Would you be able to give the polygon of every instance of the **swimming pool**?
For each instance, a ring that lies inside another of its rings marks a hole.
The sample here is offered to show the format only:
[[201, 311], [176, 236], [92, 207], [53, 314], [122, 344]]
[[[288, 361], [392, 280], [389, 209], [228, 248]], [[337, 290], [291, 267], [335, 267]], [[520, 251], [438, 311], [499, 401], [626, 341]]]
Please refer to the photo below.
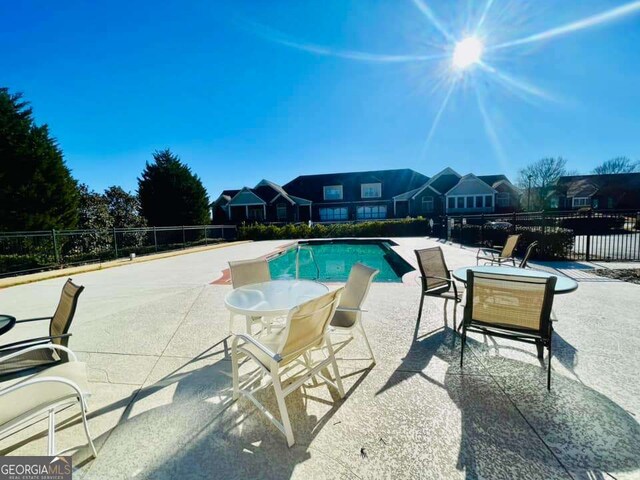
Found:
[[[325, 241], [299, 241], [301, 248], [299, 255], [300, 269], [299, 278], [333, 282], [346, 282], [352, 265], [358, 262], [381, 271], [375, 278], [375, 282], [401, 282], [402, 277], [405, 273], [414, 270], [406, 261], [390, 248], [394, 243], [389, 240], [329, 240]], [[295, 278], [297, 246], [294, 246], [269, 260], [269, 264], [272, 278], [277, 279]], [[310, 250], [313, 251], [314, 263]]]

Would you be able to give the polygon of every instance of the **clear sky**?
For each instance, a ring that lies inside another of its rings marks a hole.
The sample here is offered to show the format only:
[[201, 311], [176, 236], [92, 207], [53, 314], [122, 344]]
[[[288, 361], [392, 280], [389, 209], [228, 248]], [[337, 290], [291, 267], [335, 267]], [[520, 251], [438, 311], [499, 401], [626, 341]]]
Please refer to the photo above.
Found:
[[[32, 104], [37, 122], [48, 123], [77, 179], [100, 191], [113, 183], [135, 191], [138, 176], [154, 150], [169, 147], [201, 177], [213, 200], [222, 188], [252, 186], [264, 177], [282, 184], [300, 174], [409, 167], [430, 176], [449, 165], [462, 174], [507, 173], [514, 181], [519, 167], [544, 156], [565, 156], [571, 168], [587, 173], [602, 160], [623, 155], [640, 160], [640, 2], [597, 0], [449, 0], [187, 1], [38, 1], [0, 2], [2, 59], [0, 85], [22, 92]], [[463, 71], [450, 66], [454, 43], [469, 35], [478, 35], [484, 46], [483, 62]]]

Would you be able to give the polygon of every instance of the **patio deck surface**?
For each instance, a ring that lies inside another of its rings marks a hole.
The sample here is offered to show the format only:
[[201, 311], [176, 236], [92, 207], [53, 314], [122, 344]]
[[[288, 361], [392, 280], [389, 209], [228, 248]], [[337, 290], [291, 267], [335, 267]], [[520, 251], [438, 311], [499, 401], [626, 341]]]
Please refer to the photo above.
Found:
[[[460, 339], [452, 330], [451, 304], [445, 328], [442, 300], [426, 298], [421, 325], [415, 329], [420, 290], [411, 277], [406, 284], [373, 284], [367, 303], [364, 324], [379, 362], [372, 366], [359, 339], [340, 352], [338, 361], [347, 394], [342, 400], [324, 384], [306, 386], [286, 398], [297, 445], [289, 449], [283, 436], [247, 399], [232, 401], [227, 331], [228, 315], [222, 302], [231, 286], [210, 284], [220, 276], [228, 261], [264, 255], [289, 242], [258, 242], [77, 275], [73, 279], [85, 287], [72, 328], [71, 348], [88, 364], [92, 391], [89, 424], [99, 452], [97, 460], [89, 460], [81, 424], [73, 416], [57, 431], [58, 448], [77, 447], [73, 455], [75, 478], [95, 479], [118, 478], [428, 478], [555, 479], [640, 478], [640, 382], [637, 375], [640, 362], [640, 286], [616, 281], [580, 281], [577, 292], [555, 297], [556, 324], [551, 392], [546, 391], [546, 356], [541, 364], [533, 346], [471, 334], [462, 371], [459, 366]], [[22, 318], [52, 314], [64, 277], [0, 290], [0, 311]], [[475, 264], [475, 251], [422, 238], [398, 238], [396, 250], [414, 265], [413, 248], [442, 245], [450, 269]], [[46, 451], [46, 423], [42, 422], [0, 442], [1, 455], [43, 455]], [[44, 325], [24, 324], [0, 338], [2, 344], [42, 331]], [[259, 395], [277, 413], [275, 399], [268, 388]]]

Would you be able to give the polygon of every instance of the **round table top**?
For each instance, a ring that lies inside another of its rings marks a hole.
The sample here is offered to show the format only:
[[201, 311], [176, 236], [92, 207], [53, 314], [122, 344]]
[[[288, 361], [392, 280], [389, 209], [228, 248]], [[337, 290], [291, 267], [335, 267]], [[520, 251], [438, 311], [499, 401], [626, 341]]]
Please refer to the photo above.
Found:
[[547, 278], [555, 276], [557, 280], [554, 292], [557, 294], [569, 293], [578, 289], [578, 283], [574, 280], [565, 276], [544, 271], [532, 269], [503, 266], [488, 266], [474, 266], [458, 268], [453, 273], [453, 277], [458, 280], [466, 283], [467, 279], [467, 271], [471, 270], [475, 272], [504, 274], [509, 275], [515, 275], [542, 278]]
[[12, 316], [8, 315], [0, 314], [0, 335], [1, 335], [7, 332], [13, 328], [16, 322], [16, 318]]
[[235, 313], [253, 316], [286, 316], [292, 309], [308, 300], [318, 297], [330, 291], [327, 286], [318, 282], [307, 280], [272, 280], [272, 281], [248, 285], [235, 289], [228, 294], [225, 299], [225, 307]]

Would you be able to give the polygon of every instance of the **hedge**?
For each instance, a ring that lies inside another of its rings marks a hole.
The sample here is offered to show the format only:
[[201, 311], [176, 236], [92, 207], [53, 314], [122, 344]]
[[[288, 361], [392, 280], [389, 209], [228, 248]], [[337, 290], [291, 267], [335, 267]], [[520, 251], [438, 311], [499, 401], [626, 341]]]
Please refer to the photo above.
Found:
[[325, 224], [313, 224], [310, 228], [309, 224], [288, 224], [283, 226], [258, 224], [242, 225], [238, 227], [238, 240], [263, 240], [286, 239], [331, 238], [356, 237], [388, 237], [425, 236], [431, 232], [428, 221], [424, 219], [407, 219], [394, 221], [372, 221], [357, 223]]
[[[521, 235], [516, 251], [521, 257], [525, 253], [527, 246], [534, 241], [538, 241], [538, 247], [531, 257], [549, 260], [554, 259], [567, 259], [572, 250], [574, 241], [574, 234], [572, 230], [558, 227], [546, 227], [544, 235], [539, 228], [517, 226], [514, 232]], [[476, 225], [465, 225], [461, 233], [459, 224], [451, 231], [454, 238], [464, 244], [471, 245], [487, 244], [492, 245], [504, 245], [508, 236], [514, 233], [511, 228], [484, 226], [481, 238], [481, 227]]]

